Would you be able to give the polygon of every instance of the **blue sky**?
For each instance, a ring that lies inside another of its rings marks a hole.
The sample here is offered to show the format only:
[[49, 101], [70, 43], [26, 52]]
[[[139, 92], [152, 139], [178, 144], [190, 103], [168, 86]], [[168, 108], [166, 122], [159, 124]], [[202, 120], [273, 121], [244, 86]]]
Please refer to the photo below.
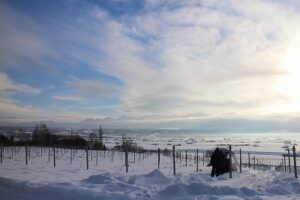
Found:
[[0, 5], [0, 120], [10, 122], [40, 120], [69, 121], [75, 122], [89, 118], [98, 118], [127, 116], [135, 120], [189, 120], [213, 118], [290, 119], [298, 118], [300, 113], [300, 95], [297, 87], [300, 74], [298, 55], [300, 51], [300, 4], [296, 1], [161, 1], [152, 0], [138, 1], [114, 0], [109, 1], [65, 0], [57, 1], [35, 0], [22, 1], [4, 0]]

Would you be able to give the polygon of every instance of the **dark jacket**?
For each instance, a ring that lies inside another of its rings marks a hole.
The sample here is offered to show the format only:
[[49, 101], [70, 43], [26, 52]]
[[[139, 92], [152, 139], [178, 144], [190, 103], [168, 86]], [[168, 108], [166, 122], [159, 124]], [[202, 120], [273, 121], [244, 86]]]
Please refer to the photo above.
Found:
[[217, 148], [211, 156], [211, 158], [210, 162], [213, 167], [221, 167], [223, 163], [224, 157], [222, 152]]

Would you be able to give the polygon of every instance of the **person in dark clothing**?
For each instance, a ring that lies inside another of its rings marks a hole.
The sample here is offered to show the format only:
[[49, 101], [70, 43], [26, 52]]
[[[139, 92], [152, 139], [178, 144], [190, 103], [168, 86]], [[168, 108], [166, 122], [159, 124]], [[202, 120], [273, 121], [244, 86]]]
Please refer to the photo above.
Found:
[[214, 177], [214, 175], [219, 176], [221, 173], [222, 175], [222, 169], [224, 157], [222, 152], [218, 149], [220, 148], [216, 148], [212, 155], [211, 154], [211, 158], [210, 163], [212, 167], [211, 176]]

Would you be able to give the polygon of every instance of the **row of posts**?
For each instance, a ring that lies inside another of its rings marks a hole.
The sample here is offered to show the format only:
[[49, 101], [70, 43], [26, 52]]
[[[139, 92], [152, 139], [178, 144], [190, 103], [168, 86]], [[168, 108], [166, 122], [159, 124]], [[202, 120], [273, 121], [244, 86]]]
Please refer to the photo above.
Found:
[[[232, 178], [232, 152], [231, 145], [229, 145], [229, 178]], [[294, 145], [292, 149], [293, 151], [294, 170], [295, 179], [296, 178], [298, 177], [297, 171], [296, 152], [295, 146]], [[175, 146], [177, 145], [173, 145], [172, 149], [173, 161], [173, 174], [176, 175], [176, 170], [175, 151]], [[240, 148], [239, 153], [239, 170], [241, 174], [242, 172], [242, 152]], [[196, 171], [200, 170], [199, 169], [199, 155], [198, 157], [199, 152], [197, 148], [196, 153]], [[289, 150], [288, 151], [288, 157], [289, 169], [289, 173], [291, 173], [290, 162], [290, 155], [291, 157]], [[248, 153], [248, 166], [250, 169], [251, 165], [250, 158], [250, 153]], [[159, 169], [160, 157], [160, 149], [158, 149], [158, 167]], [[186, 161], [186, 167], [187, 165], [187, 151], [186, 149], [186, 153], [185, 157]], [[255, 156], [254, 158], [254, 170], [255, 168]], [[203, 157], [203, 166], [204, 164], [204, 155]], [[284, 155], [284, 159], [285, 161], [285, 157]]]
[[[176, 175], [176, 166], [175, 147], [177, 145], [173, 145], [172, 147], [173, 167], [173, 174]], [[197, 148], [196, 153], [196, 171], [199, 171], [199, 151]], [[188, 155], [187, 154], [187, 149], [185, 152], [185, 166], [187, 166]], [[160, 163], [160, 149], [158, 149], [158, 160]], [[203, 154], [203, 167], [204, 165], [204, 152]], [[180, 156], [181, 158], [181, 155]], [[159, 167], [159, 164], [158, 165]]]
[[[295, 178], [299, 177], [298, 176], [297, 171], [296, 154], [296, 150], [294, 145], [292, 149], [293, 153], [294, 169]], [[284, 156], [284, 160], [285, 170], [286, 172], [286, 156], [288, 156], [288, 165], [289, 173], [291, 173], [291, 163], [290, 159], [291, 155], [290, 156], [290, 151], [288, 148], [288, 155], [282, 155]], [[231, 155], [232, 155], [231, 145], [229, 145], [229, 158], [230, 162], [229, 171], [229, 177], [232, 178], [232, 168], [231, 163], [232, 165], [232, 159]], [[176, 175], [176, 171], [175, 150], [175, 146], [177, 145], [173, 145], [172, 153], [173, 157], [173, 174]], [[25, 149], [25, 159], [26, 165], [28, 164], [28, 160], [30, 160], [30, 151], [28, 151], [28, 147], [26, 144]], [[125, 162], [126, 172], [128, 172], [129, 163], [128, 160], [128, 151], [126, 147], [125, 152]], [[197, 148], [196, 153], [196, 171], [199, 171], [199, 152]], [[89, 169], [89, 154], [88, 147], [87, 145], [86, 152], [86, 168]], [[239, 166], [239, 170], [241, 174], [242, 172], [242, 159], [241, 155], [242, 153], [240, 148], [239, 155], [239, 161], [240, 159]], [[53, 166], [56, 167], [56, 163], [55, 152], [56, 147], [54, 145], [53, 148]], [[0, 161], [2, 164], [3, 160], [3, 146], [1, 143], [0, 154]], [[161, 153], [159, 147], [158, 149], [158, 168], [160, 168], [160, 155]], [[250, 153], [248, 153], [248, 166], [250, 169], [251, 165], [250, 158]], [[185, 158], [186, 162], [185, 164], [187, 167], [187, 157], [188, 159], [187, 153], [187, 149], [185, 153]], [[72, 160], [73, 152], [71, 148], [71, 150], [71, 162], [72, 164]], [[97, 164], [98, 162], [98, 152], [97, 150], [96, 163]], [[255, 156], [254, 158], [254, 164], [253, 166], [255, 170]], [[50, 160], [50, 148], [49, 150], [49, 162]], [[203, 166], [204, 164], [204, 153], [203, 155]], [[134, 153], [134, 163], [135, 161], [135, 151]]]

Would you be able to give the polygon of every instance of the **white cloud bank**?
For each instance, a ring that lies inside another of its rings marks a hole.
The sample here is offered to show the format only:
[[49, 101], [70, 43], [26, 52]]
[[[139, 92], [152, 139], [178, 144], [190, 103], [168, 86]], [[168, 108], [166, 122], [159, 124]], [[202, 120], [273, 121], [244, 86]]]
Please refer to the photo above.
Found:
[[149, 9], [137, 16], [128, 15], [117, 21], [102, 14], [98, 19], [101, 23], [100, 27], [106, 31], [103, 51], [107, 54], [106, 59], [100, 59], [95, 63], [99, 70], [118, 77], [126, 84], [121, 97], [123, 104], [119, 107], [125, 114], [140, 115], [155, 114], [179, 116], [196, 113], [205, 113], [210, 116], [223, 116], [227, 113], [235, 113], [241, 116], [251, 115], [262, 116], [275, 112], [281, 112], [299, 109], [300, 97], [296, 92], [295, 82], [287, 83], [293, 73], [291, 67], [283, 63], [294, 45], [300, 51], [300, 30], [298, 25], [300, 21], [300, 14], [293, 6], [267, 1], [242, 1], [238, 2], [228, 1], [224, 3], [217, 1], [205, 1], [201, 3], [177, 3], [177, 6], [166, 4], [158, 9], [154, 3]]
[[[297, 52], [300, 52], [300, 18], [298, 6], [291, 2], [269, 1], [170, 1], [162, 3], [158, 1], [148, 1], [143, 11], [135, 15], [129, 14], [118, 18], [109, 15], [106, 11], [99, 8], [94, 8], [86, 11], [87, 15], [83, 16], [64, 27], [66, 22], [58, 22], [61, 28], [54, 37], [57, 43], [47, 45], [68, 44], [77, 44], [62, 48], [62, 55], [87, 63], [103, 73], [116, 77], [122, 81], [122, 88], [113, 88], [109, 85], [94, 87], [95, 83], [88, 81], [67, 83], [81, 93], [88, 89], [96, 91], [118, 94], [122, 104], [113, 108], [124, 115], [135, 116], [142, 116], [153, 115], [171, 118], [181, 118], [185, 116], [202, 117], [225, 117], [229, 116], [244, 117], [263, 117], [279, 113], [294, 112], [290, 115], [297, 116], [300, 111], [300, 95], [297, 87], [300, 74]], [[71, 100], [72, 97], [53, 96], [57, 99]], [[49, 47], [43, 49], [53, 49]]]

